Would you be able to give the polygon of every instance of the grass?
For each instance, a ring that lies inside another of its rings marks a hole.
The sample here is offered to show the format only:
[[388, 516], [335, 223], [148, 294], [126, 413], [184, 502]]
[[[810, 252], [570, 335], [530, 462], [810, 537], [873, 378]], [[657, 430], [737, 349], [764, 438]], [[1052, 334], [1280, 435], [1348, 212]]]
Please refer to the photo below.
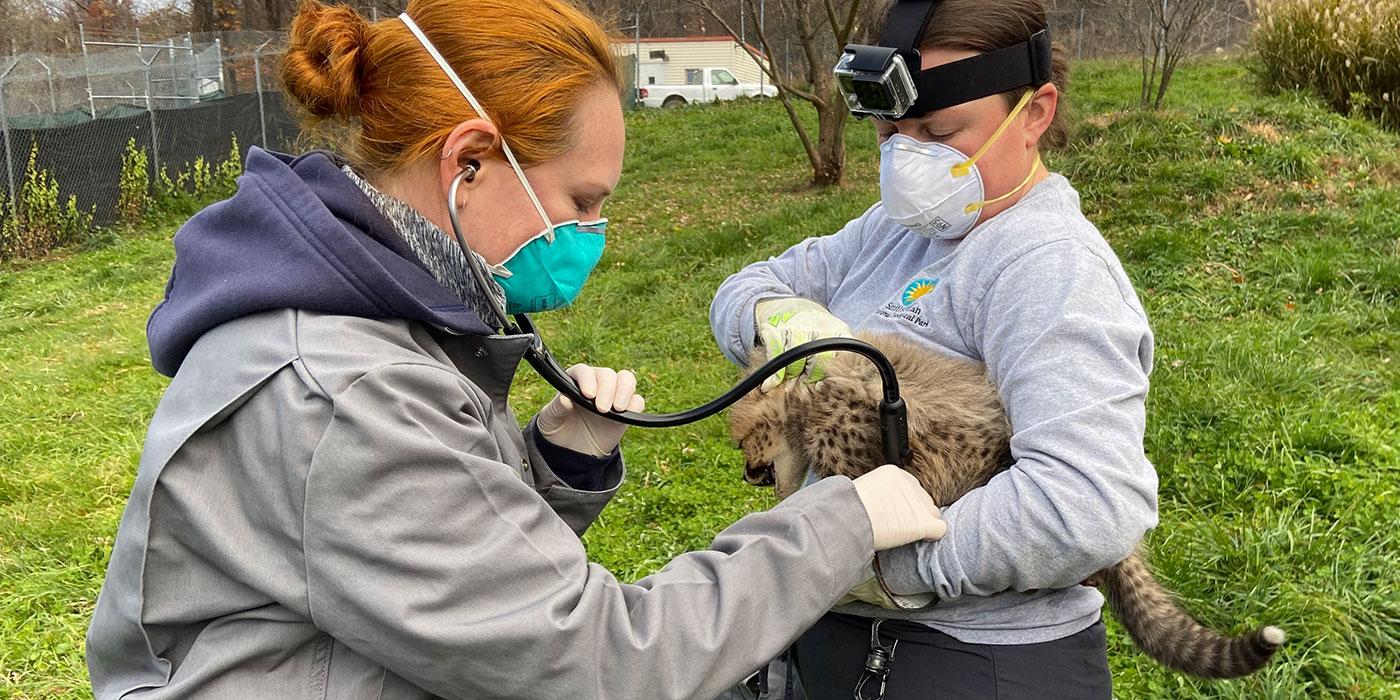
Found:
[[[1269, 670], [1249, 679], [1213, 685], [1166, 672], [1134, 650], [1113, 622], [1109, 648], [1119, 698], [1394, 698], [1400, 681], [1400, 540], [1395, 533], [1400, 492], [1400, 138], [1296, 95], [1257, 97], [1242, 65], [1214, 61], [1182, 68], [1164, 113], [1121, 111], [1137, 94], [1132, 67], [1109, 63], [1079, 65], [1071, 91], [1079, 126], [1073, 147], [1048, 159], [1081, 189], [1086, 210], [1121, 255], [1153, 321], [1159, 343], [1146, 446], [1162, 477], [1161, 525], [1149, 538], [1159, 574], [1205, 622], [1234, 630], [1268, 622], [1286, 627], [1291, 641]], [[0, 698], [87, 697], [81, 639], [162, 381], [148, 366], [142, 326], [169, 273], [171, 226], [0, 274]], [[539, 318], [555, 351], [565, 360], [636, 368], [652, 408], [664, 410], [692, 406], [728, 387], [735, 377], [710, 339], [705, 310], [723, 277], [806, 236], [833, 232], [878, 198], [873, 134], [865, 122], [852, 125], [849, 186], [835, 191], [807, 190], [805, 161], [778, 106], [761, 103], [631, 114], [628, 171], [610, 211], [614, 233], [606, 258], [576, 309]], [[771, 497], [742, 483], [721, 419], [685, 428], [631, 433], [627, 441], [631, 481], [585, 539], [592, 556], [626, 580], [645, 576], [681, 552], [705, 546], [717, 531], [745, 513], [771, 505]], [[548, 398], [544, 384], [523, 372], [515, 404], [525, 415]]]

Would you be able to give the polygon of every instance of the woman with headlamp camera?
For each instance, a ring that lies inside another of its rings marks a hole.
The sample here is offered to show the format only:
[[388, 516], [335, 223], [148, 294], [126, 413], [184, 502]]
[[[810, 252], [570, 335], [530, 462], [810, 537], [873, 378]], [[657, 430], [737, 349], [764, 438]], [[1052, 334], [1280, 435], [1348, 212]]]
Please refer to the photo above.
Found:
[[[1079, 582], [1128, 555], [1156, 520], [1157, 476], [1143, 452], [1145, 405], [1153, 352], [1153, 334], [1132, 285], [1111, 248], [1080, 210], [1079, 195], [1065, 178], [1044, 168], [1041, 151], [1066, 141], [1062, 99], [1068, 76], [1066, 60], [1049, 39], [1042, 0], [902, 0], [893, 4], [878, 46], [849, 46], [835, 73], [851, 112], [877, 119], [881, 201], [834, 235], [805, 240], [773, 259], [750, 265], [720, 286], [710, 315], [716, 339], [730, 359], [742, 364], [757, 344], [772, 354], [811, 339], [867, 331], [905, 335], [934, 351], [983, 362], [1002, 399], [1013, 428], [1011, 467], [945, 509], [946, 537], [880, 554], [880, 594], [833, 611], [797, 642], [792, 655], [808, 697], [916, 698], [1111, 698], [1100, 592]], [[785, 381], [820, 381], [821, 356], [789, 369]], [[901, 602], [915, 595], [937, 601], [914, 611]]]

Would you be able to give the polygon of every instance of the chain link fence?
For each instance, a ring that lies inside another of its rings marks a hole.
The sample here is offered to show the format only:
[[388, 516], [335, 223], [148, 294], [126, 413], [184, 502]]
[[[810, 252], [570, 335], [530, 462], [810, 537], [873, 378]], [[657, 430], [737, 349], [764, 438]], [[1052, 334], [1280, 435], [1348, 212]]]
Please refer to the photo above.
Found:
[[[1141, 55], [1143, 48], [1139, 41], [1151, 31], [1142, 26], [1148, 15], [1140, 3], [1120, 3], [1095, 6], [1084, 5], [1076, 9], [1053, 9], [1048, 12], [1052, 38], [1065, 47], [1072, 60], [1115, 58]], [[1237, 3], [1219, 2], [1206, 9], [1188, 44], [1188, 53], [1196, 55], [1218, 52], [1236, 52], [1248, 44], [1254, 21], [1247, 9]]]
[[[123, 155], [131, 142], [148, 155], [149, 181], [157, 184], [163, 171], [173, 179], [200, 158], [210, 164], [226, 160], [235, 141], [242, 155], [252, 144], [275, 150], [295, 150], [303, 144], [292, 110], [281, 94], [279, 72], [286, 37], [280, 33], [241, 31], [154, 38], [140, 36], [80, 33], [79, 51], [66, 55], [21, 54], [0, 59], [0, 196], [13, 201], [22, 186], [31, 153], [38, 170], [46, 170], [58, 183], [62, 202], [74, 195], [80, 210], [92, 212], [95, 225], [115, 222]], [[1051, 10], [1052, 35], [1077, 59], [1140, 55], [1139, 33], [1121, 13], [1106, 6]], [[1239, 15], [1240, 3], [1224, 2], [1211, 9], [1194, 37], [1192, 53], [1236, 50], [1247, 42], [1253, 19]], [[796, 69], [784, 61], [802, 52], [789, 50], [778, 62], [779, 71]], [[636, 68], [628, 60], [622, 71], [630, 83]]]
[[38, 170], [45, 170], [58, 182], [62, 201], [73, 195], [80, 210], [92, 212], [97, 226], [115, 221], [123, 156], [130, 143], [148, 154], [149, 182], [158, 182], [162, 171], [174, 180], [177, 173], [188, 172], [198, 158], [212, 164], [227, 159], [235, 142], [242, 155], [252, 145], [284, 150], [293, 147], [300, 136], [296, 123], [277, 86], [284, 36], [262, 32], [230, 32], [190, 34], [150, 42], [135, 34], [129, 37], [92, 37], [83, 32], [80, 53], [61, 56], [22, 54], [0, 60], [0, 166], [0, 195], [13, 200], [21, 190], [31, 154]]

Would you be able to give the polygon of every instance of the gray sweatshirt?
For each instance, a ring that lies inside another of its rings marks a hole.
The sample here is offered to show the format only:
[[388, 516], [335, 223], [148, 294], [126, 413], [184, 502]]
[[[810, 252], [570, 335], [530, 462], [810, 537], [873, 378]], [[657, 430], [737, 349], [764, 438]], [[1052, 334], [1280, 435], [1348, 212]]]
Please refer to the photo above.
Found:
[[1124, 558], [1156, 520], [1157, 477], [1143, 450], [1145, 410], [1153, 352], [1153, 336], [1134, 289], [1110, 247], [1081, 212], [1078, 195], [1065, 178], [1053, 174], [1028, 192], [1021, 202], [957, 240], [930, 240], [890, 222], [879, 203], [834, 235], [807, 239], [775, 258], [749, 265], [720, 286], [709, 317], [718, 343], [731, 360], [740, 364], [755, 343], [755, 303], [772, 297], [799, 296], [822, 303], [855, 330], [901, 334], [925, 343], [931, 350], [984, 362], [1011, 419], [1014, 466], [943, 510], [949, 531], [941, 541], [920, 543], [880, 555], [887, 582], [896, 593], [935, 592], [940, 602], [928, 610], [907, 615], [866, 605], [845, 606], [840, 611], [873, 616], [912, 617], [968, 643], [1015, 644], [1049, 641], [1083, 630], [1097, 619], [1104, 600], [1096, 589], [1076, 585], [1085, 577]]

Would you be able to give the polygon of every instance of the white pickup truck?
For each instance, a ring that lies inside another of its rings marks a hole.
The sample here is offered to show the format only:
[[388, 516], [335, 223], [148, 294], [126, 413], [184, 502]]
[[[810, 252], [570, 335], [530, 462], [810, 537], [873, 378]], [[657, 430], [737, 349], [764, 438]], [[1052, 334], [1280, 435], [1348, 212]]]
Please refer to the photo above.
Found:
[[732, 100], [742, 97], [764, 96], [775, 97], [778, 89], [769, 83], [761, 86], [756, 83], [739, 83], [728, 69], [713, 67], [701, 69], [686, 69], [687, 85], [663, 85], [654, 84], [641, 86], [638, 92], [639, 103], [647, 107], [678, 107], [690, 104]]

